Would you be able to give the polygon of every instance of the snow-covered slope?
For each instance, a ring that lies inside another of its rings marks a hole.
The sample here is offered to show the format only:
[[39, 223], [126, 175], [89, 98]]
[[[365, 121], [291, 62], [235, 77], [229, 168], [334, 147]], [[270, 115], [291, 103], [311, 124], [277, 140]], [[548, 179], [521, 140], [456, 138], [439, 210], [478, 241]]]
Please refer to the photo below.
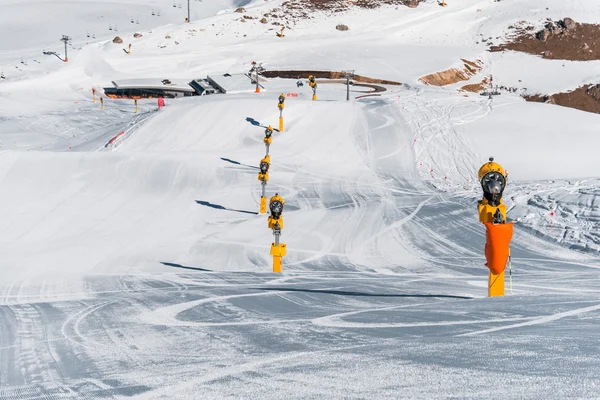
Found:
[[[563, 88], [594, 75], [592, 69], [569, 63], [570, 76], [550, 67], [547, 82], [528, 70], [540, 66], [525, 56], [486, 53], [480, 35], [501, 36], [506, 25], [521, 19], [572, 17], [597, 23], [600, 17], [590, 2], [451, 0], [445, 9], [429, 1], [414, 9], [390, 6], [372, 10], [355, 9], [332, 15], [316, 12], [313, 19], [292, 21], [284, 39], [274, 36], [279, 26], [243, 18], [231, 9], [244, 4], [248, 16], [261, 17], [284, 2], [213, 2], [193, 2], [195, 22], [180, 25], [183, 11], [169, 2], [72, 5], [64, 11], [74, 31], [96, 27], [81, 22], [88, 14], [101, 12], [128, 21], [134, 11], [161, 10], [164, 21], [140, 20], [142, 38], [134, 40], [130, 56], [105, 36], [74, 51], [65, 65], [53, 57], [23, 66], [15, 56], [17, 46], [0, 46], [0, 59], [7, 79], [0, 82], [0, 210], [0, 398], [284, 398], [594, 398], [599, 381], [597, 330], [600, 306], [596, 225], [598, 116], [544, 104], [531, 104], [510, 93], [492, 99], [456, 92], [457, 85], [440, 89], [423, 86], [417, 78], [461, 64], [460, 58], [482, 60], [484, 68], [470, 80], [475, 83], [491, 72], [499, 84], [516, 79], [514, 61], [543, 88]], [[309, 85], [298, 88], [295, 80], [268, 79], [262, 94], [244, 93], [169, 100], [159, 113], [153, 101], [140, 100], [140, 114], [128, 100], [107, 100], [102, 111], [89, 90], [125, 78], [186, 78], [247, 71], [253, 59], [272, 69], [355, 69], [360, 75], [404, 82], [372, 97], [356, 99], [364, 88], [354, 88], [348, 103], [342, 84], [319, 84], [317, 101], [312, 101]], [[486, 299], [487, 269], [483, 264], [484, 231], [476, 216], [477, 168], [492, 155], [511, 173], [505, 196], [512, 219], [519, 219], [512, 245], [513, 287], [504, 298]], [[267, 196], [278, 193], [286, 199], [282, 240], [288, 247], [281, 274], [271, 274], [270, 235], [265, 215], [257, 215], [260, 193], [257, 165], [264, 154], [264, 127], [277, 126], [279, 93], [299, 94], [286, 100], [284, 132], [274, 132]], [[40, 38], [22, 28], [22, 47], [44, 45], [53, 28], [41, 21]], [[33, 8], [33, 3], [0, 1], [12, 21]], [[56, 12], [49, 2], [37, 2], [38, 18]], [[104, 145], [120, 131], [126, 132], [109, 147]], [[337, 23], [348, 24], [348, 32], [334, 30]]]

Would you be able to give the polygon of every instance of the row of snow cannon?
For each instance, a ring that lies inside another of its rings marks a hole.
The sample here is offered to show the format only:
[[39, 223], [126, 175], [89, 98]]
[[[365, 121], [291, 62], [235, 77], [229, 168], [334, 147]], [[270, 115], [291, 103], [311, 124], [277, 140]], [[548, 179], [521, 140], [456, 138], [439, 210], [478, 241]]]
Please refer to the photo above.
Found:
[[478, 203], [479, 220], [483, 223], [486, 229], [486, 240], [485, 249], [486, 265], [489, 269], [488, 292], [488, 297], [504, 296], [505, 290], [505, 271], [507, 264], [509, 265], [510, 283], [510, 289], [512, 293], [512, 265], [510, 251], [510, 245], [513, 233], [513, 222], [507, 222], [506, 207], [502, 199], [502, 195], [507, 183], [507, 173], [501, 165], [495, 162], [493, 157], [490, 157], [488, 162], [479, 169], [478, 176], [483, 192], [483, 198]]
[[[284, 226], [284, 222], [282, 217], [283, 207], [285, 202], [283, 198], [276, 193], [269, 201], [269, 206], [270, 214], [268, 218], [268, 228], [271, 229], [275, 239], [272, 243], [270, 253], [273, 257], [273, 272], [278, 273], [282, 272], [282, 257], [286, 256], [287, 252], [286, 244], [280, 243], [280, 237]], [[265, 130], [265, 136], [263, 140], [266, 150], [266, 156], [260, 160], [258, 179], [261, 183], [262, 190], [259, 213], [266, 214], [267, 210], [266, 188], [269, 177], [270, 159], [269, 150], [273, 140], [273, 134], [274, 130], [270, 124]], [[285, 102], [285, 96], [282, 92], [278, 99], [279, 119], [279, 132], [283, 132], [284, 128], [283, 113]]]

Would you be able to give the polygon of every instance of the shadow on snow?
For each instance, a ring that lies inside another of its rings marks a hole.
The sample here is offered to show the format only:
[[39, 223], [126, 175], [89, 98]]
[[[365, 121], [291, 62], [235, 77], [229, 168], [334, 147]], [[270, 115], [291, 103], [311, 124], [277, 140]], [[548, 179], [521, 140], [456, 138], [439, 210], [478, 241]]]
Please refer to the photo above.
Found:
[[161, 262], [161, 264], [162, 264], [169, 267], [185, 269], [192, 270], [207, 272], [213, 272], [210, 270], [197, 267], [193, 267], [185, 266], [179, 264], [167, 262]]
[[259, 167], [254, 166], [240, 163], [240, 162], [226, 158], [222, 157], [220, 159], [224, 161], [228, 162], [232, 164], [243, 166], [254, 169], [259, 169]]
[[215, 209], [235, 212], [249, 214], [254, 215], [258, 215], [258, 212], [242, 210], [232, 209], [221, 206], [222, 205], [213, 204], [209, 202], [198, 200], [196, 200], [196, 203], [205, 206]]
[[261, 125], [260, 122], [256, 121], [255, 119], [250, 117], [246, 117], [246, 121], [250, 123], [254, 126], [265, 127]]
[[277, 291], [299, 292], [329, 294], [333, 295], [365, 297], [379, 297], [402, 298], [437, 298], [460, 299], [473, 299], [473, 297], [451, 295], [435, 294], [397, 294], [375, 293], [369, 293], [352, 291], [332, 290], [311, 289], [295, 288], [282, 287], [280, 288], [272, 287], [274, 288], [255, 288], [256, 290]]

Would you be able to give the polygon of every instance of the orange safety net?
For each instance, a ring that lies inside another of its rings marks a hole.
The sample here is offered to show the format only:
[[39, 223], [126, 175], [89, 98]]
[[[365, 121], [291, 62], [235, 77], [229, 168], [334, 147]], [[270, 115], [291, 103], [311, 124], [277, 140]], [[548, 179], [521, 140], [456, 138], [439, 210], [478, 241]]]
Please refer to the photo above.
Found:
[[500, 274], [504, 271], [509, 257], [509, 248], [513, 233], [513, 223], [496, 224], [490, 223], [483, 223], [486, 227], [486, 243], [485, 247], [486, 265], [493, 273]]

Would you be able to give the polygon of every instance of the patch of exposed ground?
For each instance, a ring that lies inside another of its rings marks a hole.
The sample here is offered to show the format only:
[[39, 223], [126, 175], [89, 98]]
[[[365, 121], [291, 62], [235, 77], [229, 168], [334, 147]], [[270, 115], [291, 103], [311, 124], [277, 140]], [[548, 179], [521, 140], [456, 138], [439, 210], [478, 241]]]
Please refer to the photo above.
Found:
[[600, 114], [600, 85], [585, 85], [572, 91], [547, 95], [536, 94], [522, 96], [528, 101], [552, 104], [578, 109], [584, 111]]
[[[308, 78], [309, 75], [313, 75], [318, 79], [340, 79], [344, 77], [344, 73], [339, 71], [322, 71], [300, 70], [289, 70], [285, 71], [271, 70], [269, 71], [265, 71], [262, 75], [268, 78], [304, 79]], [[355, 82], [375, 84], [396, 85], [403, 85], [399, 82], [372, 78], [355, 74], [352, 80]]]
[[479, 93], [483, 91], [485, 89], [489, 87], [490, 83], [488, 76], [481, 81], [482, 82], [466, 85], [464, 86], [459, 90], [463, 91], [475, 93]]
[[[259, 16], [242, 16], [238, 21], [243, 22], [252, 19], [257, 19], [264, 24], [278, 25], [282, 25], [289, 29], [297, 20], [313, 18], [321, 13], [340, 13], [356, 7], [366, 9], [374, 9], [386, 5], [406, 6], [412, 8], [417, 7], [423, 0], [287, 0], [277, 7]], [[246, 9], [238, 9], [243, 13]]]
[[417, 7], [422, 0], [289, 0], [283, 3], [283, 6], [293, 8], [301, 7], [310, 10], [324, 10], [340, 12], [348, 9], [354, 6], [362, 8], [368, 8], [372, 9], [377, 8], [383, 5], [401, 5], [413, 8]]
[[534, 26], [523, 21], [516, 26], [508, 27], [512, 31], [509, 37], [509, 42], [498, 46], [491, 46], [490, 51], [495, 52], [509, 50], [523, 52], [540, 56], [547, 59], [556, 59], [578, 61], [600, 60], [600, 25], [596, 24], [577, 23], [569, 17], [558, 21], [547, 20], [542, 30], [536, 30]]
[[483, 62], [481, 60], [477, 60], [474, 62], [467, 60], [461, 59], [465, 65], [461, 68], [452, 68], [444, 71], [438, 72], [421, 77], [419, 81], [432, 86], [444, 86], [463, 81], [468, 81], [473, 76], [480, 72], [483, 66]]

